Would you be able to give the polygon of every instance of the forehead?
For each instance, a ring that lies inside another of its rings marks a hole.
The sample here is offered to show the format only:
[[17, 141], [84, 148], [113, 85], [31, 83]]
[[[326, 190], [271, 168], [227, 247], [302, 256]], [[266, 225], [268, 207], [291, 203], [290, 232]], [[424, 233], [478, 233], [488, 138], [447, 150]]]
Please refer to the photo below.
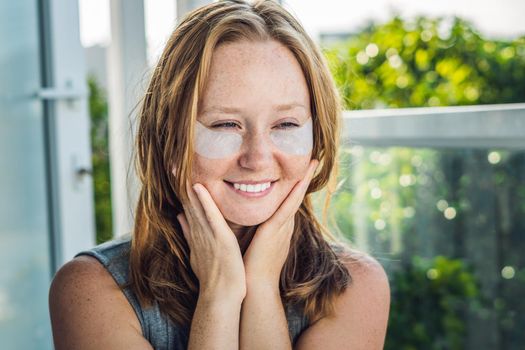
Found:
[[293, 109], [310, 111], [310, 103], [309, 90], [301, 67], [291, 51], [283, 45], [274, 40], [259, 42], [245, 41], [223, 44], [217, 47], [213, 53], [210, 70], [205, 89], [200, 101], [200, 112], [225, 107], [231, 109], [260, 113], [272, 110]]

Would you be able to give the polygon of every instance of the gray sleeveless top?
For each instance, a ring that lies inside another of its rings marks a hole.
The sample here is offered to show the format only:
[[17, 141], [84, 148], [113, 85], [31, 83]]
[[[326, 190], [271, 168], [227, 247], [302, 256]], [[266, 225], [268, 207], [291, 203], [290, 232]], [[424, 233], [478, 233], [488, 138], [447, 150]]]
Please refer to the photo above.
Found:
[[[141, 325], [143, 335], [151, 344], [157, 350], [187, 349], [190, 328], [185, 327], [181, 327], [173, 323], [161, 312], [157, 303], [149, 308], [142, 308], [134, 292], [128, 287], [123, 290], [124, 294], [134, 310]], [[131, 235], [127, 235], [99, 245], [89, 250], [80, 252], [75, 256], [87, 255], [95, 258], [107, 269], [119, 286], [125, 285], [128, 281], [129, 269], [129, 256], [131, 245]], [[286, 316], [288, 323], [290, 337], [293, 345], [302, 331], [308, 327], [309, 323], [307, 317], [301, 313], [299, 309], [292, 307], [286, 307]]]

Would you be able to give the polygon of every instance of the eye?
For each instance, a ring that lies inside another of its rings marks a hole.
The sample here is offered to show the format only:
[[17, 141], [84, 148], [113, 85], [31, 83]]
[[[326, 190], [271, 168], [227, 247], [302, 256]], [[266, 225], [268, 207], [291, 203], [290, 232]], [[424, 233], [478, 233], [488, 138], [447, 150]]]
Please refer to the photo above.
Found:
[[295, 123], [291, 122], [282, 122], [284, 123], [280, 123], [277, 127], [280, 129], [290, 129], [294, 128], [299, 127], [299, 125]]
[[217, 124], [216, 124], [211, 127], [213, 128], [222, 129], [220, 128], [229, 129], [239, 127], [239, 126], [237, 123], [233, 122], [225, 122]]

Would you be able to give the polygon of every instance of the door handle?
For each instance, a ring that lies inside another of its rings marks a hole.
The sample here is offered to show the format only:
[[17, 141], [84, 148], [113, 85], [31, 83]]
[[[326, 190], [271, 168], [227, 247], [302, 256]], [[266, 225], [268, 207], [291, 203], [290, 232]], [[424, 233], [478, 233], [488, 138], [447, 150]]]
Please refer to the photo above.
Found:
[[44, 88], [37, 92], [36, 97], [43, 100], [74, 100], [81, 99], [87, 97], [87, 91], [84, 90], [68, 89]]

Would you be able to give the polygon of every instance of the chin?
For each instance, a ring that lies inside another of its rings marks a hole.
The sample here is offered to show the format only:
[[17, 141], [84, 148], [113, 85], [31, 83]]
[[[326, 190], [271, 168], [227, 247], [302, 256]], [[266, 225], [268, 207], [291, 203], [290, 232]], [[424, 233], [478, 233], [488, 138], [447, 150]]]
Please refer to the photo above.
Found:
[[258, 225], [264, 222], [270, 218], [271, 214], [264, 215], [267, 213], [260, 213], [252, 215], [243, 215], [239, 213], [240, 214], [234, 215], [229, 215], [225, 218], [231, 223], [243, 226], [253, 226]]

